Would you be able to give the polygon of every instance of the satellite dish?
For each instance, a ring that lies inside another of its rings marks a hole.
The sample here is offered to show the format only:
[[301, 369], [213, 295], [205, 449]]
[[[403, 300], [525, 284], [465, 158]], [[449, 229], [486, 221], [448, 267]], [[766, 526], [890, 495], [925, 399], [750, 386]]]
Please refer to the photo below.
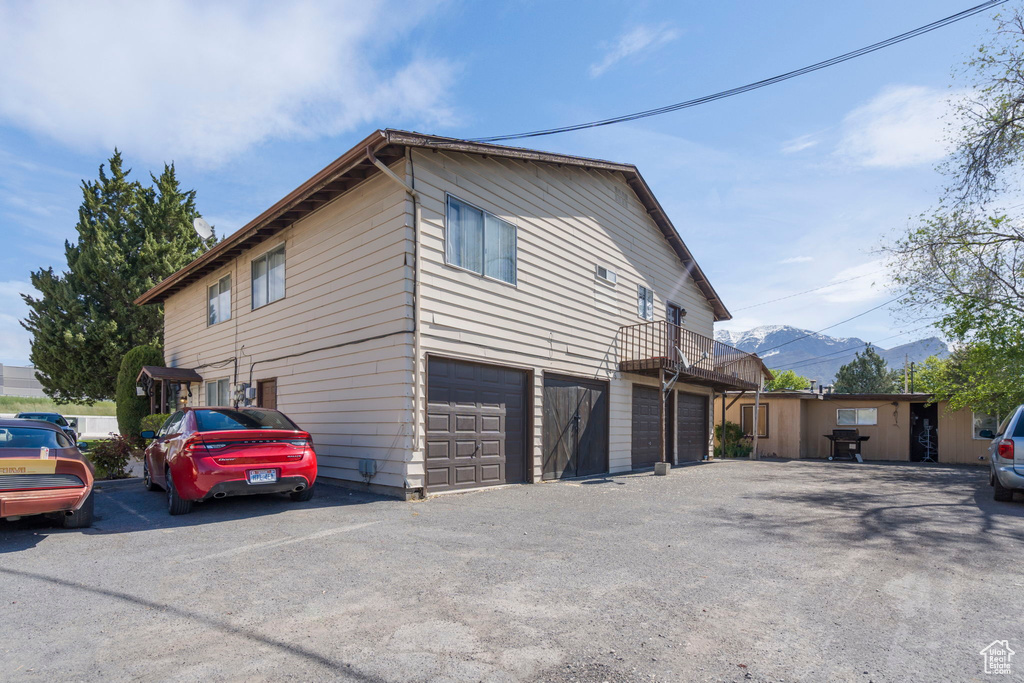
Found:
[[206, 220], [200, 217], [195, 217], [193, 224], [194, 228], [197, 234], [204, 240], [209, 239], [213, 236], [213, 228]]

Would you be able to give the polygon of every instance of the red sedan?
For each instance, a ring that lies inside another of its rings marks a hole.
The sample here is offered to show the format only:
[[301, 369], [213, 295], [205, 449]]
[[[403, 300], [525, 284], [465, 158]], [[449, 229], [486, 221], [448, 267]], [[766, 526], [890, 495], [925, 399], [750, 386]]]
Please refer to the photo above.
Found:
[[146, 449], [144, 459], [144, 484], [148, 490], [166, 489], [169, 513], [173, 515], [185, 514], [191, 510], [193, 502], [230, 496], [269, 493], [289, 493], [293, 500], [304, 501], [312, 499], [317, 470], [317, 460], [310, 435], [278, 411], [259, 408], [210, 407], [206, 408], [186, 408], [173, 414], [157, 432], [142, 432], [141, 437], [154, 440]]
[[69, 437], [56, 425], [36, 420], [6, 419], [0, 421], [0, 518], [13, 521], [23, 516], [44, 515], [58, 519], [65, 528], [83, 528], [92, 525], [94, 505], [92, 466]]

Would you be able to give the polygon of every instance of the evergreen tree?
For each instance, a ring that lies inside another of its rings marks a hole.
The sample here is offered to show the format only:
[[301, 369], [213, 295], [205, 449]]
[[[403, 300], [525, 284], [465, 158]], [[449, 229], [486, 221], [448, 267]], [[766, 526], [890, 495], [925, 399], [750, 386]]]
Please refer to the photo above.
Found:
[[22, 325], [33, 334], [30, 358], [46, 394], [58, 402], [90, 402], [115, 398], [117, 374], [125, 352], [142, 345], [162, 346], [162, 306], [136, 306], [134, 299], [186, 264], [215, 242], [215, 237], [205, 243], [194, 231], [191, 223], [197, 214], [194, 191], [181, 190], [172, 165], [165, 165], [160, 177], [152, 176], [153, 188], [129, 179], [130, 169], [125, 169], [120, 152], [116, 150], [105, 168], [101, 164], [98, 181], [82, 181], [83, 201], [79, 209], [78, 241], [65, 243], [67, 270], [58, 274], [51, 267], [31, 273], [31, 281], [42, 297], [23, 296], [31, 311]]
[[872, 346], [868, 344], [863, 352], [856, 353], [854, 360], [840, 368], [837, 374], [833, 389], [835, 393], [847, 394], [864, 393], [894, 393], [901, 390], [902, 386], [897, 389], [897, 382], [901, 377], [899, 372], [889, 371], [885, 360], [879, 356]]

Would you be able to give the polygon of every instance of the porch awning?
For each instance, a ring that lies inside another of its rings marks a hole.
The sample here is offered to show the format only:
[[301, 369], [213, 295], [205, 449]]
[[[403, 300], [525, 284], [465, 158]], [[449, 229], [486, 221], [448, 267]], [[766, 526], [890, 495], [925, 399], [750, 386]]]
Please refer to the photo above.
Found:
[[202, 376], [193, 369], [152, 366], [143, 366], [136, 380], [138, 382], [145, 376], [154, 381], [166, 381], [174, 383], [198, 383], [202, 382]]

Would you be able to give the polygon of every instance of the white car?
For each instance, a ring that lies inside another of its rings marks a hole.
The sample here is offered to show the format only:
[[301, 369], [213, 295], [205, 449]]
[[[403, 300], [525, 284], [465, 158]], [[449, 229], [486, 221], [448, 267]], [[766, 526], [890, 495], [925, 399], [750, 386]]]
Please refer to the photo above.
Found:
[[1024, 406], [1018, 406], [998, 427], [995, 433], [990, 430], [984, 430], [979, 433], [980, 437], [992, 439], [989, 448], [990, 470], [990, 483], [994, 488], [994, 498], [998, 501], [1011, 501], [1015, 490], [1024, 490]]

